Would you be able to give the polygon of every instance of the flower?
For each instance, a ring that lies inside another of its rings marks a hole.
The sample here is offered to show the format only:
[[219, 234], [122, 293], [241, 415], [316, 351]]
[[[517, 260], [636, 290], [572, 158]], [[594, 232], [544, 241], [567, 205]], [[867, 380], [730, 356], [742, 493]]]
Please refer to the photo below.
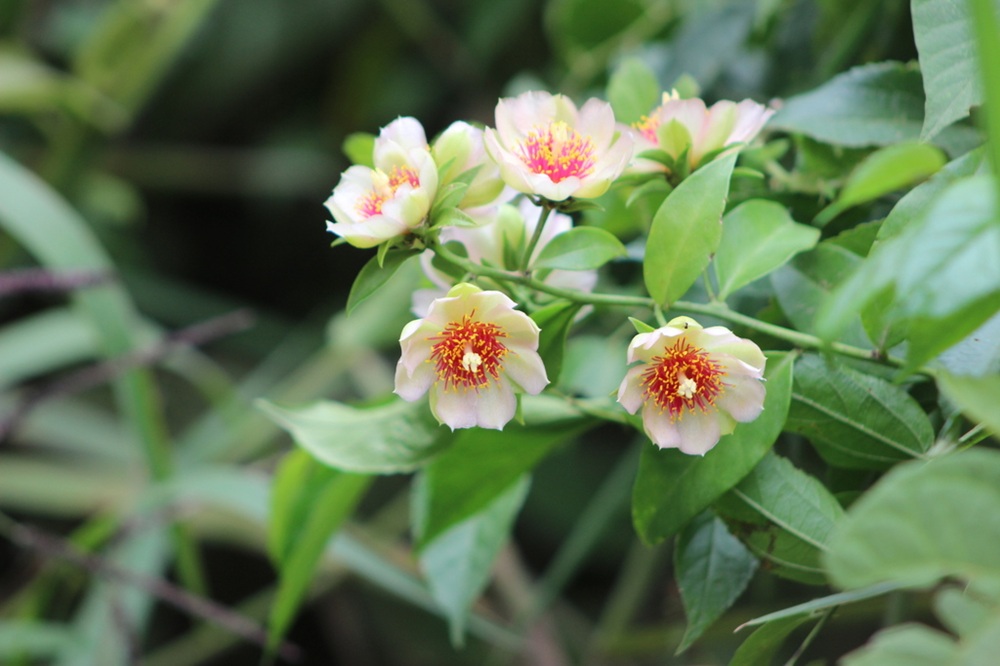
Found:
[[[518, 206], [503, 205], [487, 223], [473, 227], [454, 226], [442, 228], [439, 239], [441, 243], [456, 241], [464, 246], [469, 260], [479, 264], [515, 270], [524, 247], [537, 226], [541, 208], [527, 199], [522, 199]], [[428, 289], [418, 289], [413, 293], [412, 310], [419, 316], [426, 312], [433, 299], [443, 296], [455, 281], [433, 265], [434, 252], [426, 251], [420, 257], [424, 272], [436, 287]], [[541, 281], [550, 286], [586, 292], [592, 291], [598, 280], [597, 270], [568, 271], [556, 269], [539, 274]], [[549, 216], [532, 256], [532, 261], [552, 239], [572, 228], [572, 217], [554, 211]]]
[[[676, 161], [687, 151], [688, 170], [694, 171], [706, 157], [726, 147], [751, 141], [759, 132], [775, 111], [748, 99], [738, 103], [726, 100], [720, 101], [708, 108], [702, 99], [680, 99], [675, 91], [663, 95], [661, 104], [633, 125], [636, 143], [637, 154], [650, 149], [660, 149]], [[664, 170], [665, 166], [652, 160], [638, 158], [634, 169], [639, 171]]]
[[539, 327], [527, 315], [514, 309], [515, 302], [499, 291], [484, 291], [468, 283], [461, 283], [450, 290], [447, 296], [434, 300], [424, 318], [412, 321], [404, 327], [400, 339], [402, 353], [396, 369], [394, 392], [406, 400], [414, 401], [429, 392], [431, 409], [436, 418], [453, 429], [477, 426], [499, 430], [514, 417], [517, 405], [516, 392], [539, 394], [548, 383], [544, 366], [538, 352]]
[[423, 128], [416, 119], [405, 117], [394, 121], [381, 130], [374, 147], [374, 169], [358, 165], [347, 168], [325, 205], [337, 222], [327, 222], [327, 231], [342, 237], [350, 244], [360, 248], [372, 247], [390, 239], [407, 234], [422, 224], [427, 215], [438, 186], [437, 167], [430, 153]]
[[483, 142], [483, 130], [462, 121], [454, 122], [436, 138], [431, 147], [432, 155], [440, 168], [440, 186], [443, 188], [470, 170], [479, 167], [458, 205], [462, 209], [476, 208], [489, 205], [498, 200], [504, 188], [504, 183], [500, 176], [498, 165], [487, 156]]
[[496, 161], [505, 182], [516, 190], [555, 202], [563, 201], [570, 197], [593, 198], [602, 195], [627, 166], [632, 154], [632, 139], [628, 132], [617, 133], [613, 112], [609, 104], [595, 98], [590, 99], [578, 110], [570, 99], [564, 96], [535, 91], [499, 100], [496, 109], [496, 129], [486, 128], [484, 140], [487, 152]]
[[659, 448], [677, 448], [687, 454], [702, 455], [715, 446], [721, 436], [732, 432], [736, 422], [750, 422], [762, 412], [765, 390], [761, 380], [766, 359], [760, 349], [751, 341], [739, 338], [726, 328], [719, 326], [704, 328], [688, 317], [677, 317], [660, 329], [636, 335], [628, 347], [628, 362], [637, 364], [629, 369], [618, 390], [618, 400], [629, 413], [634, 414], [641, 408], [645, 432]]

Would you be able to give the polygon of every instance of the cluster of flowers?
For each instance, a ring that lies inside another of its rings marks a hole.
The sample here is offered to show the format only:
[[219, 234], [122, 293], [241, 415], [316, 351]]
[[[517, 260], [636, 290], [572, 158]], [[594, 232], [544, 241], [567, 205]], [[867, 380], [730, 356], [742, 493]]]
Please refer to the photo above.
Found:
[[[661, 104], [631, 127], [616, 123], [610, 104], [594, 98], [578, 109], [566, 96], [530, 92], [498, 101], [495, 128], [482, 128], [456, 121], [429, 144], [423, 126], [414, 118], [400, 118], [383, 128], [375, 140], [371, 166], [355, 165], [346, 170], [326, 205], [334, 219], [326, 228], [349, 244], [362, 248], [399, 245], [423, 250], [423, 268], [437, 288], [414, 293], [414, 311], [420, 317], [403, 328], [394, 392], [412, 402], [429, 393], [430, 407], [438, 420], [454, 429], [472, 427], [501, 429], [515, 416], [518, 393], [539, 394], [549, 382], [538, 348], [539, 326], [499, 289], [482, 289], [435, 267], [433, 250], [447, 243], [460, 242], [468, 259], [478, 264], [531, 276], [533, 262], [548, 241], [572, 227], [572, 218], [558, 211], [572, 211], [584, 200], [602, 196], [623, 173], [652, 173], [680, 179], [720, 153], [754, 138], [772, 113], [755, 102], [719, 102], [707, 109], [703, 101], [665, 93]], [[755, 344], [720, 326], [705, 328], [682, 316], [657, 329], [636, 335], [628, 349], [628, 369], [618, 392], [618, 402], [632, 415], [641, 409], [645, 432], [658, 445], [702, 456], [739, 423], [755, 419], [762, 409], [764, 355]], [[548, 270], [537, 273], [544, 283], [584, 292], [594, 289], [596, 272]]]

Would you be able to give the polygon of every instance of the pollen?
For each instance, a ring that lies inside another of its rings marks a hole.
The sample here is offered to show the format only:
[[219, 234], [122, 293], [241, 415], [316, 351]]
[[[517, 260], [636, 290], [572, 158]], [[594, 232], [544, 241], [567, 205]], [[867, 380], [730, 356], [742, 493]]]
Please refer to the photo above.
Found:
[[429, 338], [434, 341], [430, 361], [435, 364], [438, 380], [444, 382], [446, 390], [453, 388], [464, 390], [482, 388], [499, 379], [503, 366], [503, 359], [509, 351], [501, 340], [507, 337], [502, 328], [494, 323], [477, 321], [474, 312], [463, 316], [461, 321], [450, 322], [439, 335]]
[[682, 337], [665, 350], [662, 356], [653, 357], [640, 379], [647, 400], [651, 400], [663, 411], [668, 411], [672, 422], [680, 420], [686, 412], [707, 412], [714, 408], [715, 401], [724, 390], [725, 371], [704, 350], [694, 346]]
[[660, 119], [659, 114], [655, 112], [649, 116], [642, 116], [640, 120], [632, 123], [632, 127], [637, 130], [649, 141], [656, 144], [658, 140], [657, 131], [660, 124]]
[[526, 166], [534, 173], [547, 175], [554, 184], [571, 177], [583, 177], [588, 175], [594, 170], [595, 164], [594, 148], [591, 139], [582, 135], [562, 121], [554, 121], [547, 127], [533, 129], [519, 147], [519, 156]]
[[419, 175], [413, 167], [396, 165], [392, 168], [388, 174], [376, 169], [373, 174], [373, 188], [357, 199], [356, 209], [362, 217], [367, 218], [381, 214], [384, 203], [395, 196], [397, 191], [404, 185], [408, 185], [414, 188], [420, 186]]

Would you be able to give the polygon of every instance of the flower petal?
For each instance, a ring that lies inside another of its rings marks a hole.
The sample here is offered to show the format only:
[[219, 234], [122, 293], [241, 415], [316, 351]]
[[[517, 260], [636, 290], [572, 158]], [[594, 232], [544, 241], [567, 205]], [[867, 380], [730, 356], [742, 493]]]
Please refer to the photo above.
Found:
[[687, 413], [676, 424], [680, 437], [680, 442], [678, 447], [682, 452], [693, 455], [703, 455], [717, 444], [721, 436], [721, 428], [717, 412], [713, 411], [706, 413]]

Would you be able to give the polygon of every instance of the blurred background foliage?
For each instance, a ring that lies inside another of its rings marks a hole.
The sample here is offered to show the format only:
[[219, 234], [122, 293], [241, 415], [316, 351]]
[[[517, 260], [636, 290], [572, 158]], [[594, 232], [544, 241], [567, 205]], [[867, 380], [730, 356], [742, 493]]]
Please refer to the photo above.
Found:
[[[348, 162], [339, 148], [351, 132], [372, 132], [401, 114], [417, 116], [432, 136], [457, 118], [490, 124], [497, 97], [539, 87], [580, 98], [602, 92], [611, 68], [626, 56], [639, 56], [654, 68], [662, 86], [695, 86], [707, 100], [752, 98], [765, 102], [814, 88], [856, 64], [916, 58], [906, 0], [272, 0], [6, 0], [0, 4], [0, 151], [0, 270], [7, 274], [35, 267], [111, 271], [112, 282], [70, 293], [37, 288], [0, 295], [0, 507], [17, 521], [0, 520], [6, 540], [0, 548], [0, 660], [5, 663], [110, 664], [255, 664], [275, 576], [264, 553], [270, 474], [290, 443], [253, 408], [254, 398], [364, 400], [389, 391], [408, 294], [398, 288], [398, 308], [360, 309], [349, 321], [340, 312], [355, 274], [371, 253], [344, 247], [329, 251], [322, 204]], [[684, 631], [684, 616], [666, 568], [667, 552], [637, 545], [627, 511], [630, 476], [621, 431], [610, 427], [560, 451], [539, 467], [512, 546], [500, 559], [496, 586], [506, 608], [525, 610], [533, 573], [559, 562], [563, 595], [535, 626], [513, 630], [500, 626], [487, 608], [473, 619], [468, 646], [454, 652], [407, 555], [407, 489], [400, 478], [379, 478], [312, 588], [312, 598], [289, 634], [308, 664], [723, 663], [743, 637], [729, 634], [736, 621], [811, 594], [789, 582], [759, 576], [729, 618], [682, 657], [670, 657]], [[867, 638], [866, 615], [813, 643], [815, 654], [843, 654]], [[614, 464], [624, 465], [601, 523], [581, 532], [585, 507]], [[171, 596], [182, 587], [219, 603], [208, 609]], [[226, 607], [258, 624], [234, 635]], [[163, 576], [179, 587], [164, 592], [148, 586]], [[575, 651], [566, 656], [553, 643], [559, 634]], [[242, 317], [217, 318], [248, 307], [253, 326]], [[146, 577], [126, 581], [113, 566]], [[854, 613], [883, 613], [860, 603]]]

